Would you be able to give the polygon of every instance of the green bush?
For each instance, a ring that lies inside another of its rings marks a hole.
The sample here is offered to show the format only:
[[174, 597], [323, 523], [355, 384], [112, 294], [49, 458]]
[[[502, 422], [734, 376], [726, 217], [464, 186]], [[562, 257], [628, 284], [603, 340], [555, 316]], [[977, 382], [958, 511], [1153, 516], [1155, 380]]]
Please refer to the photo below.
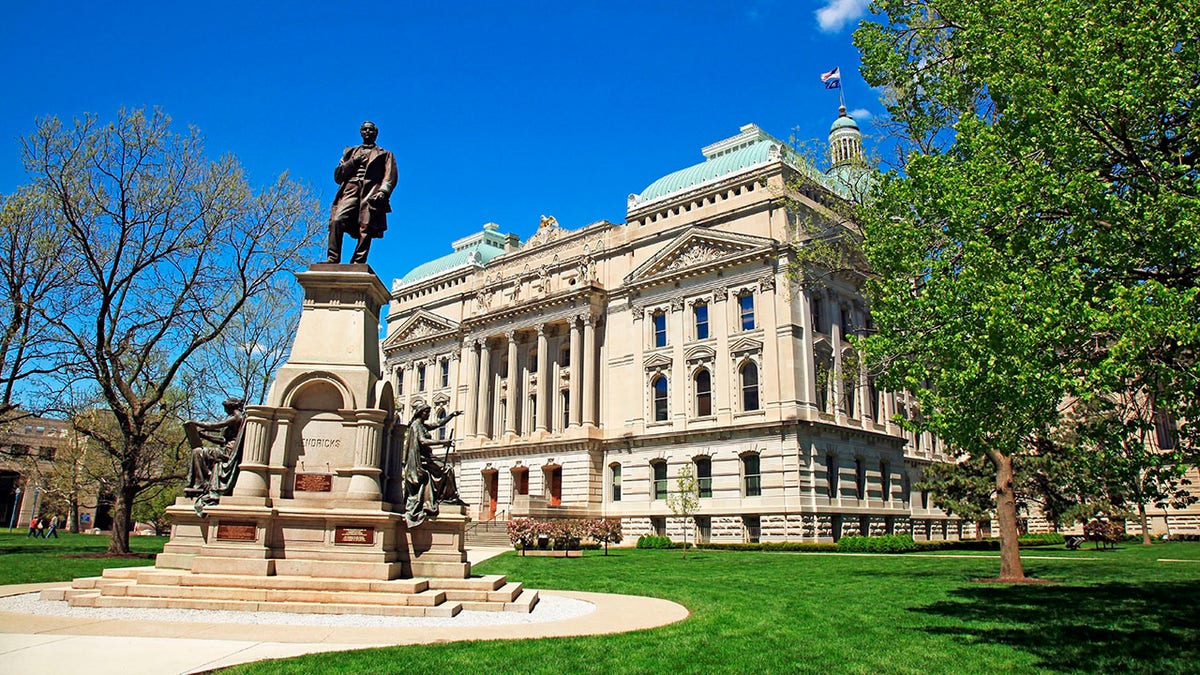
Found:
[[876, 537], [860, 536], [850, 536], [841, 538], [837, 543], [837, 550], [843, 552], [897, 553], [907, 552], [917, 550], [917, 544], [910, 535], [885, 535]]
[[653, 535], [643, 535], [638, 538], [635, 548], [644, 549], [668, 549], [673, 548], [673, 544], [669, 537]]
[[707, 543], [698, 545], [698, 548], [712, 550], [749, 551], [784, 552], [829, 552], [837, 550], [837, 545], [832, 543], [794, 542], [784, 541], [782, 542], [740, 543]]

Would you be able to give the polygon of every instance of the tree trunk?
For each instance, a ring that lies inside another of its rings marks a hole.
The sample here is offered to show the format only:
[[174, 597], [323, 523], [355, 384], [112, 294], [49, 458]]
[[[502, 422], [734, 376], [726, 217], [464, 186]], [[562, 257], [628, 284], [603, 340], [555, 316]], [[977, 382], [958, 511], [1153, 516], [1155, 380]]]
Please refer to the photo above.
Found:
[[1152, 543], [1151, 536], [1149, 531], [1147, 510], [1144, 503], [1138, 503], [1138, 510], [1142, 532], [1142, 544], [1149, 547]]
[[80, 530], [79, 523], [79, 499], [73, 494], [69, 500], [69, 531], [72, 533], [78, 534]]
[[132, 526], [132, 504], [136, 493], [132, 486], [132, 479], [127, 476], [121, 476], [115, 499], [111, 537], [107, 553], [114, 554], [130, 554], [129, 535]]
[[996, 468], [997, 519], [999, 524], [1001, 545], [1001, 568], [999, 577], [1000, 581], [1024, 581], [1026, 578], [1020, 556], [1019, 541], [1012, 460], [1012, 456], [999, 451], [989, 450], [987, 455]]

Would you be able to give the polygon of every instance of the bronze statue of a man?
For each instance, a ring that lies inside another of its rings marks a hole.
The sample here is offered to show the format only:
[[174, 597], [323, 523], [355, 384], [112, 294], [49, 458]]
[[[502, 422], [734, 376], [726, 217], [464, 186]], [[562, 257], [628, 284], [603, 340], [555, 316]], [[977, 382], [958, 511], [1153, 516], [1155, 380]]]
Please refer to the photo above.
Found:
[[343, 235], [348, 234], [358, 241], [349, 263], [365, 265], [372, 238], [381, 238], [387, 227], [386, 214], [391, 211], [389, 200], [396, 183], [397, 167], [393, 154], [375, 145], [378, 131], [374, 123], [366, 120], [359, 129], [364, 144], [346, 148], [334, 172], [334, 178], [339, 187], [332, 204], [329, 230], [328, 263], [340, 264]]
[[402, 472], [405, 501], [405, 520], [408, 527], [417, 527], [430, 517], [437, 517], [439, 504], [466, 506], [459, 496], [453, 469], [433, 455], [433, 447], [448, 447], [454, 441], [448, 440], [432, 440], [429, 431], [443, 426], [463, 412], [458, 410], [435, 423], [429, 424], [430, 406], [421, 403], [416, 409], [405, 433]]
[[205, 506], [215, 503], [232, 489], [240, 462], [240, 449], [244, 424], [244, 400], [231, 397], [222, 402], [227, 416], [218, 422], [206, 423], [190, 420], [184, 423], [184, 429], [192, 453], [184, 495], [197, 497], [194, 506], [198, 515], [204, 516], [203, 510]]

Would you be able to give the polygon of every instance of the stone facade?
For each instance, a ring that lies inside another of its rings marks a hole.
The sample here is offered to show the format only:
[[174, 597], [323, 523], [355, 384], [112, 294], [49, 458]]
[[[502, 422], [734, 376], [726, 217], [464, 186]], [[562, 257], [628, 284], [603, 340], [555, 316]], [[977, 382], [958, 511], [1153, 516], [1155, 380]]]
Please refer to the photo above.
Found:
[[[385, 373], [393, 382], [399, 411], [427, 402], [436, 416], [462, 409], [455, 455], [461, 491], [476, 519], [519, 517], [622, 517], [627, 538], [660, 533], [681, 540], [683, 523], [666, 505], [681, 467], [690, 463], [703, 484], [695, 534], [711, 541], [782, 540], [827, 541], [855, 533], [913, 532], [918, 538], [958, 535], [957, 521], [922, 503], [912, 487], [928, 463], [946, 460], [940, 441], [904, 432], [892, 419], [914, 411], [907, 395], [877, 390], [858, 365], [846, 336], [865, 330], [870, 321], [855, 275], [835, 275], [819, 284], [801, 284], [792, 273], [798, 219], [837, 222], [829, 204], [840, 197], [835, 180], [812, 170], [784, 144], [749, 124], [738, 135], [704, 148], [705, 162], [667, 176], [630, 198], [626, 224], [603, 221], [569, 231], [550, 218], [523, 244], [489, 224], [481, 235], [455, 242], [455, 253], [417, 268], [437, 271], [426, 276], [411, 273], [394, 284], [383, 349]], [[467, 254], [472, 245], [486, 254]]]
[[[70, 473], [72, 469], [61, 465], [72, 460], [65, 456], [63, 450], [84, 442], [64, 420], [39, 417], [29, 417], [9, 423], [0, 431], [0, 526], [26, 527], [34, 515], [60, 516], [60, 530], [69, 531], [72, 527], [70, 510], [64, 506], [61, 513], [55, 513], [46, 506], [50, 485], [49, 476], [56, 471]], [[109, 528], [108, 507], [99, 505], [98, 486], [85, 482], [80, 486], [78, 514], [81, 532], [97, 526]], [[56, 502], [65, 503], [66, 494]]]

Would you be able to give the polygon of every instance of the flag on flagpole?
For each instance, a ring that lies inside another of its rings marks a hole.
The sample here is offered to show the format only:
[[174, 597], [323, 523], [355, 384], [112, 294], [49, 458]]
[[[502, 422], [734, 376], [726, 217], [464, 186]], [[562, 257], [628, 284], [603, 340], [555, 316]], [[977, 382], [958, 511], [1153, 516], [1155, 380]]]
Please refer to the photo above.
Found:
[[826, 89], [835, 89], [840, 88], [840, 67], [836, 67], [828, 72], [821, 74], [820, 78]]

